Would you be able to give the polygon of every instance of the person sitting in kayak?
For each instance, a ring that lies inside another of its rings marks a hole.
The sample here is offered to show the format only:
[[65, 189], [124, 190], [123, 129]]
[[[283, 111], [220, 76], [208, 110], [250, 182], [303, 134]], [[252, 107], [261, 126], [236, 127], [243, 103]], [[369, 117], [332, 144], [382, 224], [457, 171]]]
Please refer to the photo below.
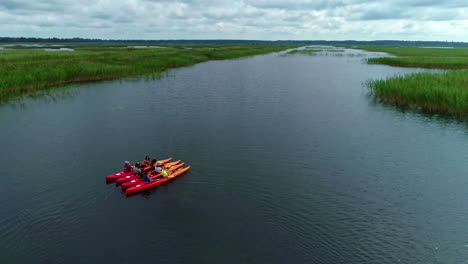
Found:
[[149, 168], [150, 171], [155, 170], [157, 162], [157, 160], [155, 159], [153, 159], [150, 164], [150, 170]]
[[150, 173], [149, 171], [146, 171], [143, 177], [143, 182], [149, 182], [147, 183], [151, 182]]
[[123, 172], [128, 173], [128, 172], [132, 172], [133, 169], [131, 165], [130, 166], [130, 162], [126, 161], [125, 160]]
[[133, 170], [133, 174], [139, 176], [141, 173], [140, 164], [138, 161], [137, 164], [136, 162]]
[[158, 164], [159, 166], [160, 167], [156, 167], [160, 169], [160, 176], [159, 176], [153, 179], [156, 180], [160, 180], [164, 178], [166, 178], [170, 175], [170, 171], [166, 170], [166, 168], [165, 167]]
[[142, 160], [142, 164], [146, 165], [150, 164], [150, 156], [147, 155], [144, 160], [143, 162]]
[[170, 175], [170, 171], [168, 171], [164, 166], [161, 171], [161, 175], [166, 178]]
[[161, 173], [162, 169], [161, 164], [159, 163], [157, 163], [155, 167], [155, 171], [157, 174]]

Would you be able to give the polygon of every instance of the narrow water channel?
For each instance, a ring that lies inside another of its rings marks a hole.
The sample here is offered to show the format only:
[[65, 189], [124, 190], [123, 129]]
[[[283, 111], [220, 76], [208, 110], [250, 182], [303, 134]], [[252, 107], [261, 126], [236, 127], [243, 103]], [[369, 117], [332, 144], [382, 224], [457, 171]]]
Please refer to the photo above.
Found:
[[[366, 64], [364, 58], [378, 54], [346, 49], [338, 54], [320, 53], [314, 56], [273, 54], [229, 61], [213, 61], [171, 71], [160, 79], [143, 78], [78, 85], [54, 99], [43, 97], [0, 105], [0, 128], [2, 191], [0, 197], [0, 263], [330, 263], [465, 263], [468, 259], [468, 134], [467, 123], [424, 115], [373, 102], [364, 84], [366, 80], [413, 72], [418, 70]], [[140, 160], [147, 154], [160, 158], [173, 157], [193, 166], [190, 172], [154, 190], [127, 198], [120, 188], [104, 182], [105, 176], [120, 170], [122, 162]]]

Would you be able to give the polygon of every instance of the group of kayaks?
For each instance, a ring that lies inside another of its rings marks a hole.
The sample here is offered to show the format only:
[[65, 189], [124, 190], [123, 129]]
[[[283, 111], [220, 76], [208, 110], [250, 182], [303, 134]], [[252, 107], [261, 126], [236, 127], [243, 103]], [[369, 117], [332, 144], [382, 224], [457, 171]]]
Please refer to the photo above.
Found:
[[109, 183], [114, 182], [118, 185], [129, 195], [146, 190], [150, 189], [169, 181], [182, 174], [186, 172], [190, 169], [190, 166], [183, 168], [185, 163], [180, 160], [172, 162], [173, 158], [169, 158], [164, 160], [158, 160], [157, 163], [165, 168], [168, 173], [168, 176], [164, 177], [161, 173], [157, 173], [152, 169], [150, 165], [140, 168], [143, 170], [150, 170], [150, 177], [151, 181], [145, 182], [137, 175], [135, 175], [133, 171], [129, 172], [125, 172], [123, 171], [110, 175], [106, 177], [106, 182]]

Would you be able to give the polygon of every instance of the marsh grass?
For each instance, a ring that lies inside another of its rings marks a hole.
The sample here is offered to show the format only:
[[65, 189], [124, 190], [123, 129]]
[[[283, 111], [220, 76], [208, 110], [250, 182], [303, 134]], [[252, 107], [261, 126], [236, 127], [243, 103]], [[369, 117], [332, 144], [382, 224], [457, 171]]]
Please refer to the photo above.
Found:
[[468, 70], [463, 70], [468, 68], [468, 48], [455, 48], [451, 49], [429, 48], [407, 47], [366, 47], [364, 50], [378, 52], [385, 52], [399, 57], [394, 57], [372, 58], [368, 59], [368, 63], [373, 64], [383, 64], [392, 66], [443, 69], [448, 69], [448, 71], [443, 73], [417, 73], [394, 77], [383, 80], [378, 80], [368, 81], [367, 85], [370, 89], [375, 98], [388, 103], [407, 108], [417, 108], [430, 113], [440, 113], [461, 116], [468, 116]]
[[367, 63], [374, 64], [383, 64], [392, 66], [407, 67], [433, 68], [446, 69], [468, 69], [468, 48], [461, 47], [450, 49], [430, 48], [408, 47], [362, 47], [361, 49], [374, 52], [384, 52], [398, 57], [394, 57], [369, 58]]
[[374, 64], [381, 64], [393, 66], [404, 67], [432, 68], [433, 69], [468, 69], [468, 57], [444, 57], [446, 58], [438, 57], [399, 57], [393, 58], [388, 57], [384, 58], [369, 58], [367, 63]]
[[415, 107], [431, 113], [446, 113], [459, 116], [468, 116], [468, 70], [453, 70], [443, 73], [417, 73], [380, 80], [369, 81], [367, 84], [373, 94], [382, 101], [394, 104], [403, 107]]
[[232, 59], [281, 51], [295, 46], [265, 45], [246, 45], [242, 46], [199, 47], [190, 49], [171, 48], [159, 49], [147, 49], [96, 47], [78, 48], [73, 52], [51, 52], [35, 49], [7, 50], [0, 50], [0, 101], [21, 95], [28, 95], [37, 94], [38, 91], [65, 84], [104, 80], [108, 80], [134, 76], [154, 74], [172, 68], [191, 65], [210, 60]]

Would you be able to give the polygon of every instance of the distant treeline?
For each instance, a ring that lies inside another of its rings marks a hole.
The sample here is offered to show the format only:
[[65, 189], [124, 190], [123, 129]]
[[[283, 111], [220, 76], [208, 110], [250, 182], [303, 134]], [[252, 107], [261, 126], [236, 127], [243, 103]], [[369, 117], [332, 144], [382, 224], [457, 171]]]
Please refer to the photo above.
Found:
[[218, 39], [208, 40], [138, 40], [115, 40], [97, 39], [75, 38], [48, 38], [4, 37], [0, 37], [0, 42], [3, 43], [134, 43], [157, 44], [238, 44], [263, 45], [267, 44], [274, 45], [352, 45], [376, 45], [399, 46], [468, 46], [468, 43], [462, 42], [434, 41], [410, 41], [388, 40], [366, 41], [345, 40], [343, 41], [311, 40], [284, 40], [272, 41], [250, 40]]

